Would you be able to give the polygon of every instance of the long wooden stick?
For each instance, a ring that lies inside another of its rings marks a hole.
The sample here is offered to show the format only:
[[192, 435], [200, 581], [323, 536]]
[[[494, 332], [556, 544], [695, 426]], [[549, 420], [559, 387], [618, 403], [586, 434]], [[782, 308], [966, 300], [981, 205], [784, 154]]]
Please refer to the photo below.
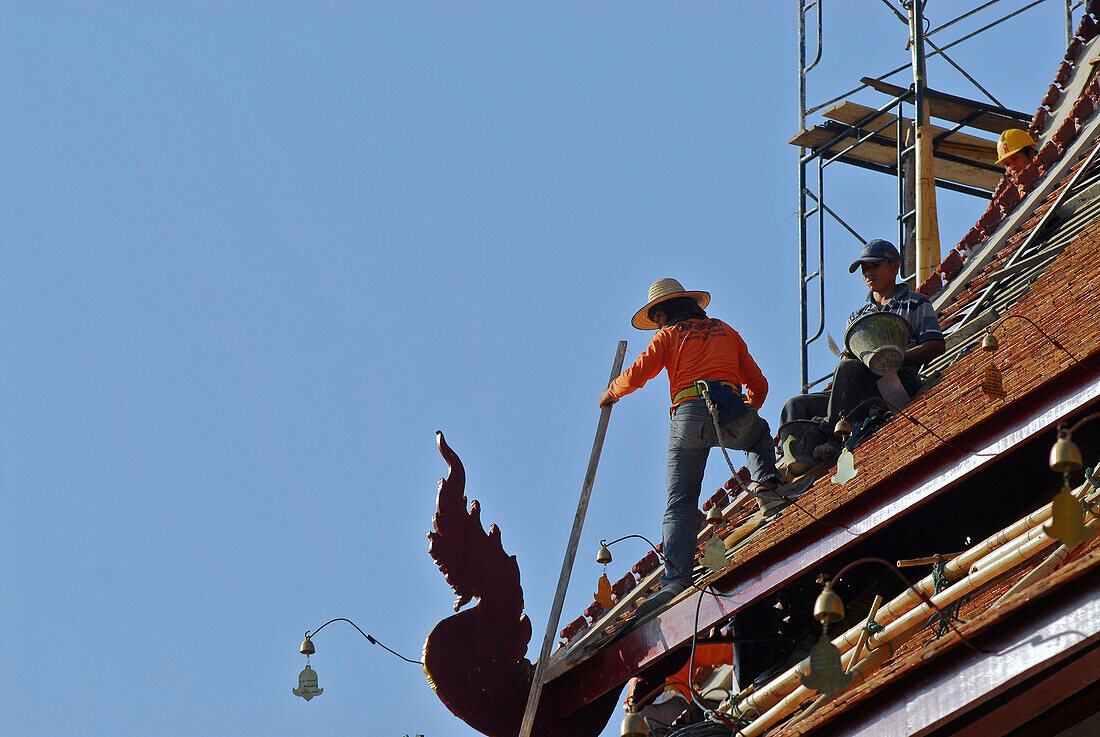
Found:
[[[540, 655], [537, 661], [523, 719], [518, 737], [530, 737], [541, 693], [543, 676], [558, 625], [590, 498], [612, 408], [610, 404], [602, 408], [572, 529], [565, 555], [550, 616], [544, 636]], [[627, 341], [619, 341], [611, 374], [608, 384], [620, 374], [627, 346]]]

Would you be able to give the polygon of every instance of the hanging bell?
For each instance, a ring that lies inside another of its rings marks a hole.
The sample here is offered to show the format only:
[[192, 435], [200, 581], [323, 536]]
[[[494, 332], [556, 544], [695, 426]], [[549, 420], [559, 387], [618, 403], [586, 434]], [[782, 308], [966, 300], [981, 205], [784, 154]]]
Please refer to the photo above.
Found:
[[824, 626], [841, 621], [845, 615], [844, 605], [840, 597], [832, 590], [830, 582], [826, 582], [822, 591], [816, 599], [813, 613], [814, 619]]
[[981, 342], [981, 350], [988, 352], [995, 352], [999, 347], [999, 343], [995, 336], [992, 332], [987, 332]]
[[850, 422], [842, 416], [835, 425], [834, 429], [834, 433], [842, 442], [847, 440], [852, 434], [852, 427]]
[[612, 556], [608, 547], [606, 541], [602, 541], [596, 557], [597, 564], [607, 565], [613, 561]]
[[1060, 430], [1058, 439], [1051, 450], [1049, 463], [1052, 470], [1061, 473], [1070, 473], [1080, 470], [1084, 464], [1079, 447], [1072, 441], [1070, 433], [1065, 430]]
[[805, 687], [816, 690], [825, 695], [831, 694], [837, 690], [849, 684], [853, 678], [852, 674], [844, 673], [839, 649], [823, 633], [821, 637], [811, 650], [808, 660], [808, 672], [800, 673], [800, 681]]
[[307, 701], [323, 693], [324, 689], [318, 687], [318, 678], [316, 672], [307, 664], [299, 675], [299, 684], [298, 688], [292, 688], [293, 694], [302, 698]]
[[1043, 526], [1043, 532], [1049, 537], [1057, 540], [1070, 549], [1091, 538], [1093, 533], [1084, 524], [1084, 511], [1079, 500], [1072, 493], [1067, 485], [1055, 497], [1052, 503], [1051, 524]]
[[708, 511], [706, 517], [706, 522], [712, 526], [716, 526], [720, 524], [725, 520], [718, 505], [712, 505]]
[[315, 647], [311, 640], [310, 636], [307, 634], [300, 647], [300, 653], [304, 655], [309, 656], [316, 652]]
[[634, 711], [628, 711], [622, 721], [620, 733], [621, 737], [649, 737], [649, 729], [643, 717]]

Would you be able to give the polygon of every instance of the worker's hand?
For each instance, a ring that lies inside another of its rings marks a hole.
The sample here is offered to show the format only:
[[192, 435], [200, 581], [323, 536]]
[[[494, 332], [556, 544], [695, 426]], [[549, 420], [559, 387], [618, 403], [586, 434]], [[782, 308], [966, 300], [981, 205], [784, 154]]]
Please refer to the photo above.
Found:
[[612, 405], [619, 400], [617, 398], [613, 397], [608, 389], [604, 389], [600, 394], [599, 403], [599, 407], [603, 407]]

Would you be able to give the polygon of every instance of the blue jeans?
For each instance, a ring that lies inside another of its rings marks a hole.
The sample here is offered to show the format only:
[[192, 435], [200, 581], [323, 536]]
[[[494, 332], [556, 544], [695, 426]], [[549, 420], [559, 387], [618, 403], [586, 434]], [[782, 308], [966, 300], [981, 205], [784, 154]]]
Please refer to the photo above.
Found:
[[[661, 580], [662, 586], [678, 581], [689, 584], [697, 541], [697, 514], [702, 481], [710, 449], [718, 445], [714, 424], [704, 401], [698, 399], [685, 402], [676, 408], [671, 420], [666, 472], [667, 504], [663, 520], [663, 550], [668, 564]], [[743, 450], [753, 481], [782, 483], [776, 467], [774, 447], [768, 424], [750, 407], [749, 413], [723, 427], [722, 444], [728, 449]]]

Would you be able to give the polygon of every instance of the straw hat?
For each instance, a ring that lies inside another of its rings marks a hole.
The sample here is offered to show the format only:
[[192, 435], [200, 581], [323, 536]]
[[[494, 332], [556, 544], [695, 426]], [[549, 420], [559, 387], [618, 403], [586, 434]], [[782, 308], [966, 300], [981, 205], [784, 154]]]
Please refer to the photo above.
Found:
[[658, 329], [658, 325], [650, 319], [648, 313], [651, 307], [666, 300], [679, 297], [689, 297], [694, 299], [700, 307], [705, 309], [710, 300], [710, 293], [703, 291], [686, 291], [677, 280], [670, 278], [663, 278], [653, 283], [649, 288], [647, 304], [636, 312], [631, 321], [632, 326], [642, 330]]

